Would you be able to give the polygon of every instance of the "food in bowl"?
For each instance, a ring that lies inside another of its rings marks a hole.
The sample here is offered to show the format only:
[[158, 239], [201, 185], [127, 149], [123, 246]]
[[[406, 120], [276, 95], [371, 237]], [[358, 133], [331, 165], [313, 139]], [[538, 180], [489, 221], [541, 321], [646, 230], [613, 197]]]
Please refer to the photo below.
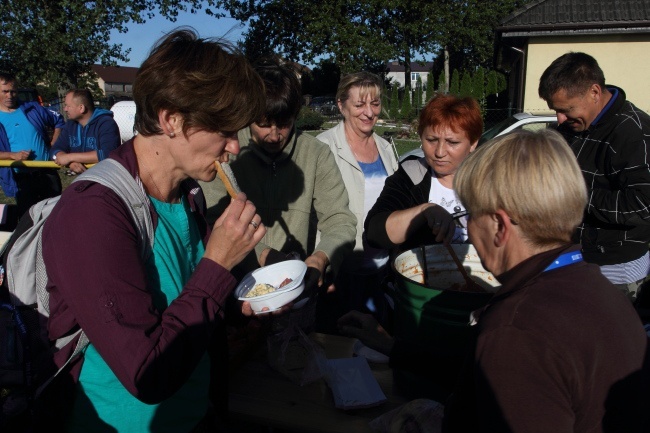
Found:
[[272, 285], [264, 283], [259, 283], [261, 284], [257, 284], [243, 297], [247, 298], [250, 298], [264, 295], [275, 291], [277, 289]]
[[256, 314], [277, 310], [297, 298], [304, 291], [304, 278], [307, 268], [305, 263], [300, 260], [288, 260], [257, 269], [246, 275], [235, 290], [235, 295], [239, 300], [249, 302], [251, 307]]
[[[264, 295], [275, 291], [276, 287], [270, 284], [264, 283], [259, 283], [254, 286], [244, 297], [246, 298], [250, 298]], [[282, 283], [278, 287], [278, 289], [282, 288], [293, 281], [291, 278], [285, 278]]]
[[[434, 288], [460, 292], [481, 293], [476, 288], [468, 289], [467, 284], [450, 254], [443, 245], [435, 244], [402, 252], [394, 261], [394, 270], [400, 275], [419, 284]], [[493, 293], [499, 288], [499, 283], [491, 273], [484, 268], [474, 246], [470, 244], [451, 244], [455, 252], [471, 279], [486, 292]]]

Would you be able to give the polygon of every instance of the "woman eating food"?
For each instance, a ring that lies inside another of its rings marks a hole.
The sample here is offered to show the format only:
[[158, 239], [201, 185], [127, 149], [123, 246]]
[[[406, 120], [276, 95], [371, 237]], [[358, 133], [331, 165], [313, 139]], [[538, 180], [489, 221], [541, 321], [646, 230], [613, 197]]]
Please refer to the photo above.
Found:
[[[141, 228], [132, 217], [126, 203], [110, 188], [88, 180], [78, 182], [66, 190], [45, 224], [43, 235], [43, 254], [49, 278], [50, 306], [49, 333], [52, 340], [82, 329], [90, 343], [82, 355], [69, 364], [49, 388], [51, 402], [71, 402], [72, 407], [58, 412], [66, 418], [53, 429], [71, 432], [108, 431], [131, 432], [190, 432], [203, 422], [210, 406], [210, 393], [226, 392], [220, 384], [211, 363], [226, 354], [224, 307], [237, 282], [230, 272], [255, 246], [267, 232], [255, 207], [242, 193], [236, 196], [212, 228], [205, 222], [205, 199], [196, 180], [210, 181], [216, 177], [216, 161], [228, 160], [228, 153], [238, 154], [237, 131], [253, 122], [264, 112], [264, 84], [243, 56], [223, 42], [201, 39], [192, 30], [182, 29], [166, 35], [155, 46], [138, 71], [133, 89], [137, 135], [110, 154], [103, 163], [117, 163], [140, 188], [144, 206], [153, 224], [153, 242], [142, 255]], [[59, 368], [71, 353], [73, 344], [57, 352], [54, 359]], [[242, 313], [252, 315], [249, 303], [242, 303]], [[61, 244], [74, 246], [61, 253]]]

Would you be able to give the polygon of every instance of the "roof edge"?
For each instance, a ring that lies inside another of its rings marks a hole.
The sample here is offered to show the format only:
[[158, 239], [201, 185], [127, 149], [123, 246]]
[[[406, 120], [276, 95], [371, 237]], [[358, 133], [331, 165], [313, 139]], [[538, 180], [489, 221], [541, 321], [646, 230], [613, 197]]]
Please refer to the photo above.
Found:
[[521, 31], [547, 30], [554, 29], [593, 29], [595, 30], [609, 28], [619, 28], [623, 29], [630, 28], [642, 28], [646, 27], [650, 28], [650, 20], [640, 20], [638, 21], [617, 21], [599, 22], [577, 23], [566, 23], [546, 24], [524, 25], [501, 26], [496, 28], [496, 32]]
[[548, 1], [549, 0], [536, 0], [526, 5], [525, 5], [511, 13], [511, 14], [503, 19], [503, 20], [499, 23], [504, 24], [516, 18], [520, 15], [526, 12], [532, 8], [535, 7], [541, 3]]

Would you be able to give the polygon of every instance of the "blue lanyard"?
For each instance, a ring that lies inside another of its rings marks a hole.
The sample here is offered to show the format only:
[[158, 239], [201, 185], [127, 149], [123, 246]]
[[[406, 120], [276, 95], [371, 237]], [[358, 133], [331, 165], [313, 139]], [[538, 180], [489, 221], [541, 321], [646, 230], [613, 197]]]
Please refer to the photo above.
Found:
[[583, 255], [579, 252], [568, 252], [561, 255], [554, 260], [543, 272], [562, 267], [583, 261]]

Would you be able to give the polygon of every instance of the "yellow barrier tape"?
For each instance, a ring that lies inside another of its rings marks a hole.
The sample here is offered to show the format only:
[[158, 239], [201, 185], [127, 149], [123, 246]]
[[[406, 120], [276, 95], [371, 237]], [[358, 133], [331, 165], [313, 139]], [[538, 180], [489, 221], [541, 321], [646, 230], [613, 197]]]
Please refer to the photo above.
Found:
[[[20, 167], [29, 168], [62, 168], [53, 161], [34, 161], [28, 160], [24, 161], [4, 160], [0, 160], [0, 167], [9, 167], [16, 168]], [[85, 164], [86, 167], [91, 167], [96, 164]]]

